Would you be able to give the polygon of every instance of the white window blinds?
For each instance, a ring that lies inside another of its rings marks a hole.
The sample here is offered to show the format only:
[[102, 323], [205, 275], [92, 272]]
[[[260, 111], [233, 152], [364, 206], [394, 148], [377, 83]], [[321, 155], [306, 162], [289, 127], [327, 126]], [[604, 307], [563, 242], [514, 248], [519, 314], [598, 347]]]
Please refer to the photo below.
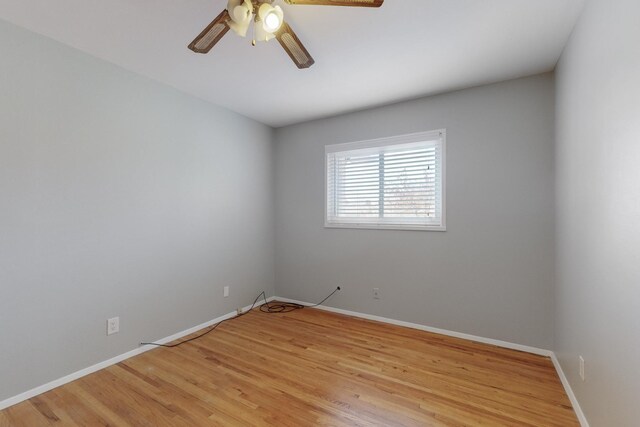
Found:
[[417, 229], [429, 229], [444, 230], [444, 130], [361, 142], [326, 146], [326, 226], [345, 227]]

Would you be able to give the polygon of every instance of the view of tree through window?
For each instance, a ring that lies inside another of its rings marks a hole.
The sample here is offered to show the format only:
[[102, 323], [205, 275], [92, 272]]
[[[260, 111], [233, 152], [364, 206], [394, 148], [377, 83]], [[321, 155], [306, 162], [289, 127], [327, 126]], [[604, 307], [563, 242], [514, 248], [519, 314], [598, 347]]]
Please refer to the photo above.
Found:
[[382, 214], [387, 217], [430, 217], [435, 215], [435, 148], [427, 148], [419, 150], [407, 151], [396, 154], [381, 154], [384, 172], [383, 179], [384, 184], [383, 189], [384, 193]]

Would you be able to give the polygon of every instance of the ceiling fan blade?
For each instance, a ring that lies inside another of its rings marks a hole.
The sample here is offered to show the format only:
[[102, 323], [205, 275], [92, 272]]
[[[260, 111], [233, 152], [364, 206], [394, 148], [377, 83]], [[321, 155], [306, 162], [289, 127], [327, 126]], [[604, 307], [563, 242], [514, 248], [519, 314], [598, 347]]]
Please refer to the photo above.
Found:
[[230, 28], [227, 23], [230, 18], [227, 10], [225, 9], [189, 44], [188, 48], [197, 53], [207, 54], [213, 47], [227, 32]]
[[316, 62], [314, 60], [291, 28], [286, 22], [283, 22], [280, 28], [276, 33], [276, 37], [278, 41], [299, 69], [303, 69], [308, 68]]
[[340, 6], [363, 7], [379, 7], [383, 4], [384, 0], [286, 0], [286, 4], [299, 5], [319, 5]]

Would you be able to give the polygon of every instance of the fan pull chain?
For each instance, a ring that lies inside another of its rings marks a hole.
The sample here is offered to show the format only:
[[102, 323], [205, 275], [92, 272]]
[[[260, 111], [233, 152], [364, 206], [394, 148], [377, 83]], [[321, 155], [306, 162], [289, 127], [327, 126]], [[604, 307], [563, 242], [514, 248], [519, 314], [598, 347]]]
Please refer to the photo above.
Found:
[[254, 17], [254, 22], [252, 26], [252, 46], [256, 47], [255, 31], [255, 27], [257, 24]]

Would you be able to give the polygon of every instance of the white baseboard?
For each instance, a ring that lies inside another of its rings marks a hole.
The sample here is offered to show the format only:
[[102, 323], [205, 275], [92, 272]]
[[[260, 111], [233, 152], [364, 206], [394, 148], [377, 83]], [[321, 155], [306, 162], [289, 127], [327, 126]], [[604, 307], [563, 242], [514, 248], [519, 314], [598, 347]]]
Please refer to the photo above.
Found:
[[[414, 323], [387, 318], [379, 316], [326, 306], [317, 306], [316, 308], [323, 310], [352, 316], [406, 327], [458, 338], [494, 345], [501, 347], [549, 357], [552, 361], [564, 388], [570, 400], [577, 417], [582, 427], [589, 427], [587, 420], [569, 383], [564, 373], [554, 352], [549, 350], [488, 338], [431, 327]], [[315, 305], [307, 302], [281, 297], [274, 297], [278, 301], [295, 303], [307, 306]]]
[[[0, 402], [0, 410], [4, 409], [68, 383], [85, 376], [150, 350], [157, 347], [150, 345], [144, 345], [120, 355], [114, 357], [47, 383], [24, 392], [4, 400]], [[156, 341], [155, 342], [161, 344], [165, 344], [227, 319], [234, 317], [237, 313], [234, 311], [196, 326]], [[243, 312], [249, 309], [251, 305], [242, 308]], [[275, 297], [268, 297], [267, 301], [273, 301]]]
[[[386, 323], [434, 333], [483, 343], [544, 356], [551, 357], [553, 351], [524, 345], [488, 338], [442, 329], [436, 328], [414, 323], [387, 318], [379, 316], [325, 306], [317, 306], [316, 308], [323, 310]], [[313, 305], [313, 304], [301, 301], [280, 297], [274, 298], [279, 301], [295, 303], [307, 306]]]
[[566, 392], [570, 400], [574, 410], [582, 427], [589, 427], [589, 424], [586, 418], [572, 389], [568, 380], [565, 375], [557, 357], [554, 352], [551, 357], [553, 363]]

